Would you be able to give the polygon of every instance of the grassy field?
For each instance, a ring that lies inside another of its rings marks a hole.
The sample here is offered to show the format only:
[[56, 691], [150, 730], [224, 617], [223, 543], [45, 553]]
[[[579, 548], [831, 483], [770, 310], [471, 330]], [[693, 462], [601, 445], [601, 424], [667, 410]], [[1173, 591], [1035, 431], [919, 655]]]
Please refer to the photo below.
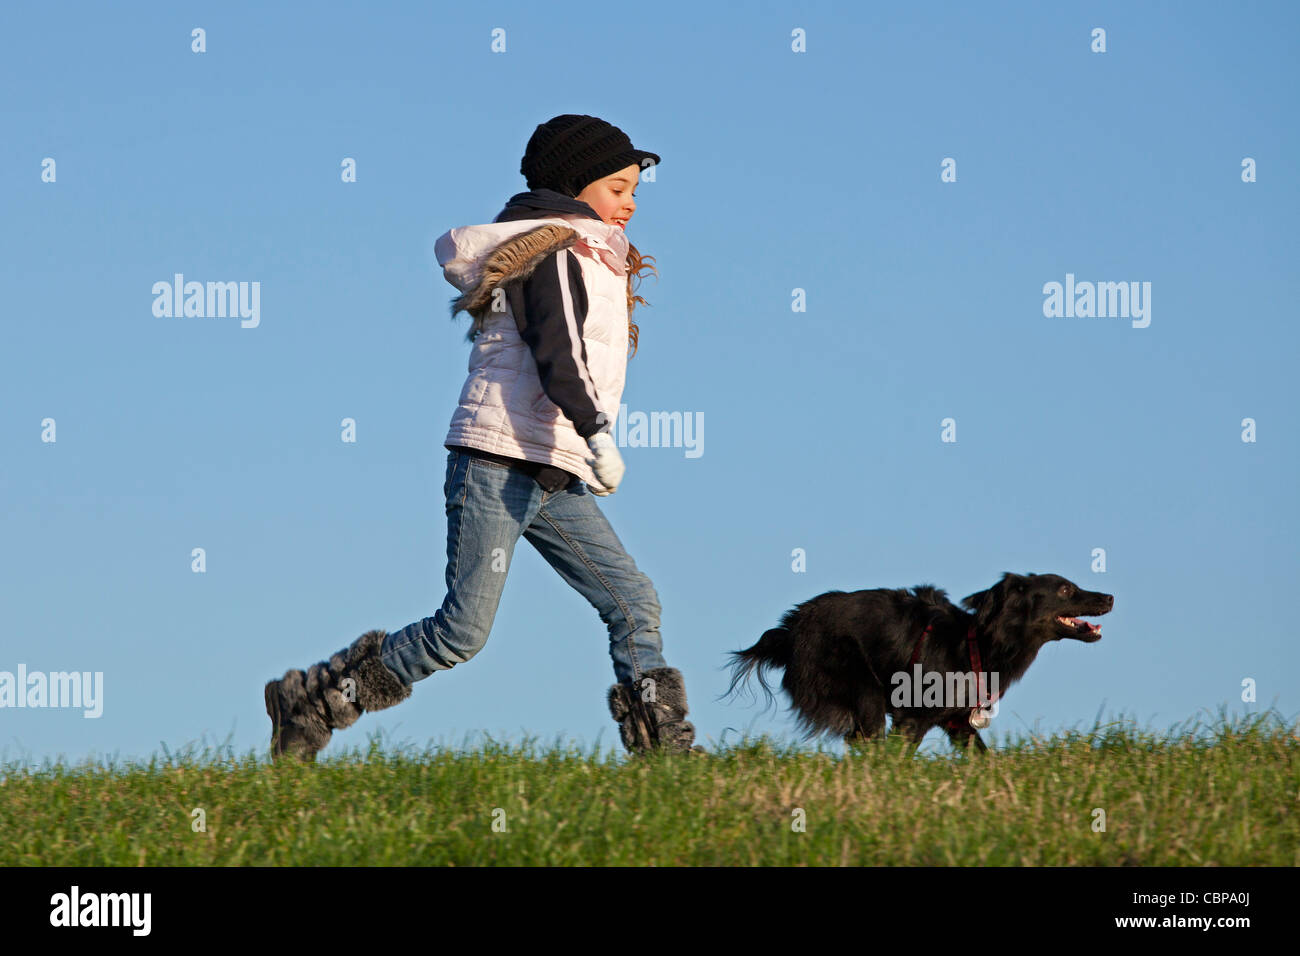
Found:
[[0, 766], [0, 866], [43, 865], [945, 865], [1300, 865], [1300, 736], [1297, 726], [1271, 714], [1156, 734], [1123, 722], [1049, 738], [999, 739], [989, 755], [912, 754], [895, 738], [845, 755], [781, 745], [760, 738], [704, 756], [656, 756], [638, 760], [562, 747], [485, 745], [472, 751], [385, 752], [378, 744], [309, 766], [271, 766], [265, 757], [208, 751], [155, 758], [145, 765]]

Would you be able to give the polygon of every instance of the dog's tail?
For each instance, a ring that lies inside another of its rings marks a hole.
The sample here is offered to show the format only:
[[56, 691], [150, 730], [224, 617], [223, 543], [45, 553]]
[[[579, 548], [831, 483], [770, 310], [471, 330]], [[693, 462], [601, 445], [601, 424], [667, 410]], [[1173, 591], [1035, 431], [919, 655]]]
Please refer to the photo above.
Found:
[[775, 667], [786, 668], [791, 660], [792, 634], [785, 626], [768, 629], [753, 646], [744, 650], [728, 652], [733, 659], [730, 665], [733, 670], [729, 688], [723, 696], [731, 696], [741, 684], [746, 682], [750, 674], [756, 670], [759, 683], [763, 690], [769, 707], [773, 700], [773, 694], [765, 678], [765, 670]]

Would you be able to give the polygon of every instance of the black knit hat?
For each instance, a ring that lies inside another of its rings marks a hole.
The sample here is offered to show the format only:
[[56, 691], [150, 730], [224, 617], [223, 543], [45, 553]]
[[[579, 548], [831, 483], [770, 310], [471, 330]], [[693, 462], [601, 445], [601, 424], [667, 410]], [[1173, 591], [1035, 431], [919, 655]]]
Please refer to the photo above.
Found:
[[551, 188], [574, 198], [590, 183], [632, 165], [644, 168], [646, 158], [658, 165], [660, 157], [656, 154], [634, 148], [628, 136], [616, 127], [593, 116], [564, 113], [538, 126], [529, 140], [520, 168], [530, 189]]

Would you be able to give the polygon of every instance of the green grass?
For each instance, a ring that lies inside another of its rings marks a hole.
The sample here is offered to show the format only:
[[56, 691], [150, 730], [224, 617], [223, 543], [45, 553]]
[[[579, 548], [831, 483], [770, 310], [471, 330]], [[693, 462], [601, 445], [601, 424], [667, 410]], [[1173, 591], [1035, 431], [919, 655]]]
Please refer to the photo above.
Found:
[[[893, 738], [844, 755], [752, 739], [705, 756], [654, 756], [637, 760], [558, 746], [487, 744], [472, 751], [385, 752], [372, 738], [368, 752], [355, 751], [312, 765], [271, 766], [265, 756], [208, 750], [154, 758], [146, 764], [0, 766], [0, 866], [45, 865], [931, 865], [1300, 865], [1300, 732], [1272, 711], [1263, 716], [1187, 726], [1159, 735], [1122, 721], [1047, 738], [1001, 740], [989, 755], [915, 754]], [[196, 833], [192, 810], [203, 809], [207, 829]], [[1105, 832], [1093, 831], [1097, 808], [1105, 811]], [[796, 808], [804, 813], [806, 831], [795, 832]]]

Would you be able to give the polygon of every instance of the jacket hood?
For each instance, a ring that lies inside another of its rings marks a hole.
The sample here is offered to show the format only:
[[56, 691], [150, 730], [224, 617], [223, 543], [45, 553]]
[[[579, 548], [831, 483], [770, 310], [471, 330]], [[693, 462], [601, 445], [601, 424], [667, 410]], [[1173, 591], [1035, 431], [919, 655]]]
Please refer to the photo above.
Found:
[[584, 216], [599, 220], [600, 218], [588, 204], [567, 196], [560, 192], [547, 188], [541, 188], [515, 194], [508, 200], [502, 211], [493, 221], [500, 222], [537, 218], [536, 211], [542, 211]]
[[493, 287], [515, 278], [526, 277], [550, 253], [578, 242], [584, 243], [617, 274], [625, 274], [628, 242], [622, 229], [603, 222], [589, 205], [554, 190], [542, 188], [514, 194], [492, 223], [464, 226], [448, 230], [435, 243], [435, 256], [446, 278], [458, 291], [471, 295], [453, 301], [453, 314], [460, 308], [468, 308], [471, 300], [477, 303]]

